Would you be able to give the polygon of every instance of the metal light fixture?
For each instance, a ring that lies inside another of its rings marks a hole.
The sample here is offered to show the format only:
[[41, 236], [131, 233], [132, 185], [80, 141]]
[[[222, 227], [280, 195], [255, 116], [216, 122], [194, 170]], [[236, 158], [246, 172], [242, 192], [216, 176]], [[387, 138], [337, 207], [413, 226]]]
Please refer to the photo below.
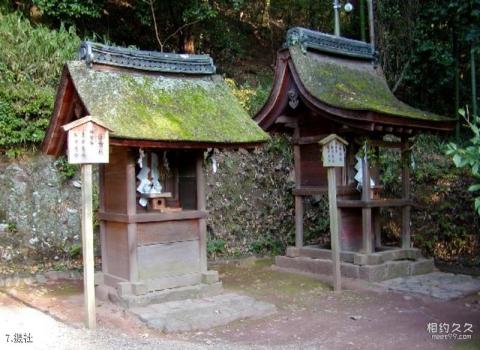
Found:
[[344, 9], [346, 13], [351, 13], [349, 12], [353, 11], [354, 7], [352, 3], [348, 2], [344, 5]]
[[[340, 36], [340, 15], [339, 13], [342, 6], [339, 0], [333, 0], [333, 5], [335, 20], [335, 24], [334, 33], [336, 36]], [[349, 12], [353, 11], [354, 7], [351, 2], [347, 0], [343, 8], [346, 13], [351, 13]]]

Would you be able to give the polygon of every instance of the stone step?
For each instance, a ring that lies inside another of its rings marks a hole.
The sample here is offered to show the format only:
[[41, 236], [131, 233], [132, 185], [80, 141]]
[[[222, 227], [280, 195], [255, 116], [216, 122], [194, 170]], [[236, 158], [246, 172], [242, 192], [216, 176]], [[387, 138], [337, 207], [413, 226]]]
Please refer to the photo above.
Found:
[[256, 300], [248, 296], [231, 293], [227, 293], [212, 297], [168, 302], [129, 309], [149, 326], [165, 332], [182, 332], [196, 330], [203, 330], [227, 324], [234, 321], [242, 319], [256, 319], [265, 317], [276, 313], [276, 307], [272, 304]]
[[378, 283], [382, 286], [395, 291], [418, 294], [424, 295], [444, 300], [450, 300], [466, 296], [473, 293], [480, 291], [480, 278], [466, 275], [438, 272], [421, 275], [396, 278]]
[[211, 284], [197, 284], [197, 285], [174, 288], [151, 292], [141, 295], [127, 295], [119, 296], [117, 290], [111, 287], [104, 285], [98, 285], [96, 288], [96, 295], [99, 300], [108, 300], [117, 304], [121, 305], [126, 308], [142, 307], [152, 304], [156, 304], [187, 299], [191, 299], [209, 297], [217, 295], [223, 292], [222, 282], [218, 282]]

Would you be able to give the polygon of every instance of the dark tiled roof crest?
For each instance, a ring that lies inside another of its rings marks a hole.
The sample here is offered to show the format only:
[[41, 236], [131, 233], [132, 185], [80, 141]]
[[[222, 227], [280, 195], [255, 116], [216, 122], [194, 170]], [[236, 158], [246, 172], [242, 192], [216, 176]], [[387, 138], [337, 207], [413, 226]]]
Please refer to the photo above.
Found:
[[83, 41], [79, 50], [79, 58], [85, 61], [89, 67], [95, 63], [141, 70], [147, 71], [173, 73], [192, 74], [215, 74], [216, 68], [210, 55], [199, 55], [185, 54], [165, 53], [153, 51], [146, 51], [127, 48], [115, 47], [88, 41]]
[[375, 53], [371, 45], [365, 42], [336, 36], [299, 27], [295, 27], [288, 30], [286, 40], [285, 46], [289, 47], [293, 45], [299, 45], [304, 53], [309, 48], [337, 55], [375, 61]]

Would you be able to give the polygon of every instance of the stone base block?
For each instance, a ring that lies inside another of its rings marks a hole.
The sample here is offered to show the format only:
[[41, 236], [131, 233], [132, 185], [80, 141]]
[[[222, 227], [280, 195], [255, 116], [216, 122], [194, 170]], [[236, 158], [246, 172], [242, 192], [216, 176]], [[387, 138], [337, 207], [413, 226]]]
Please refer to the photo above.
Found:
[[[371, 282], [379, 282], [400, 277], [428, 273], [434, 270], [433, 260], [423, 258], [415, 261], [409, 260], [398, 260], [388, 261], [372, 265], [361, 265], [345, 262], [341, 262], [341, 273], [343, 277], [352, 278], [357, 278]], [[323, 275], [332, 275], [332, 263], [330, 259], [315, 259], [301, 256], [297, 257], [277, 256], [275, 259], [275, 265], [281, 268], [302, 272]]]
[[411, 270], [411, 275], [418, 275], [430, 273], [434, 271], [435, 270], [434, 261], [433, 259], [429, 259], [421, 258], [423, 259], [419, 259], [416, 261], [412, 262], [410, 266]]
[[173, 301], [150, 305], [146, 307], [140, 307], [132, 308], [130, 311], [136, 315], [150, 327], [166, 332], [180, 332], [198, 330], [203, 330], [227, 324], [234, 321], [244, 319], [257, 319], [271, 315], [276, 312], [275, 306], [269, 303], [258, 301], [248, 296], [230, 293], [208, 298], [194, 299], [189, 299], [178, 301]]
[[209, 271], [202, 273], [202, 283], [209, 284], [213, 284], [218, 282], [219, 281], [219, 277], [218, 272], [213, 270], [209, 270]]
[[[110, 301], [127, 308], [144, 306], [152, 304], [188, 299], [194, 299], [212, 296], [220, 294], [223, 290], [222, 283], [220, 282], [209, 284], [199, 284], [191, 286], [167, 289], [159, 291], [150, 292], [140, 295], [129, 294], [120, 296], [113, 288], [109, 289], [107, 296]], [[100, 286], [96, 288], [103, 287], [104, 286]]]
[[[283, 256], [277, 256], [275, 259], [275, 263], [278, 267], [295, 270], [298, 270], [302, 272], [325, 275], [332, 275], [332, 264], [331, 260], [325, 259], [314, 259], [303, 257], [292, 258]], [[353, 264], [341, 262], [341, 272], [342, 276], [352, 278], [359, 278], [359, 266]]]

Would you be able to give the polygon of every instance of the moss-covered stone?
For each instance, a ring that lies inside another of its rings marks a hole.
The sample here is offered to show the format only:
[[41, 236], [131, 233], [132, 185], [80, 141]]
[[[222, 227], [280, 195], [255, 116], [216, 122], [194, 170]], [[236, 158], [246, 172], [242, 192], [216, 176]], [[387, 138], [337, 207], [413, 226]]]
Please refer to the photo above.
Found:
[[260, 129], [241, 106], [222, 79], [215, 76], [194, 77], [132, 74], [125, 72], [108, 72], [87, 68], [84, 62], [68, 62], [68, 68], [76, 89], [90, 114], [102, 121], [113, 130], [112, 136], [118, 138], [164, 141], [191, 141], [223, 143], [241, 143], [260, 142], [268, 140], [268, 135]]
[[347, 59], [335, 58], [310, 52], [303, 53], [299, 46], [291, 46], [289, 50], [296, 69], [307, 91], [321, 101], [329, 105], [343, 109], [372, 111], [402, 117], [424, 120], [448, 120], [450, 119], [434, 114], [416, 109], [398, 100], [390, 90], [380, 68], [375, 68], [372, 63]]

